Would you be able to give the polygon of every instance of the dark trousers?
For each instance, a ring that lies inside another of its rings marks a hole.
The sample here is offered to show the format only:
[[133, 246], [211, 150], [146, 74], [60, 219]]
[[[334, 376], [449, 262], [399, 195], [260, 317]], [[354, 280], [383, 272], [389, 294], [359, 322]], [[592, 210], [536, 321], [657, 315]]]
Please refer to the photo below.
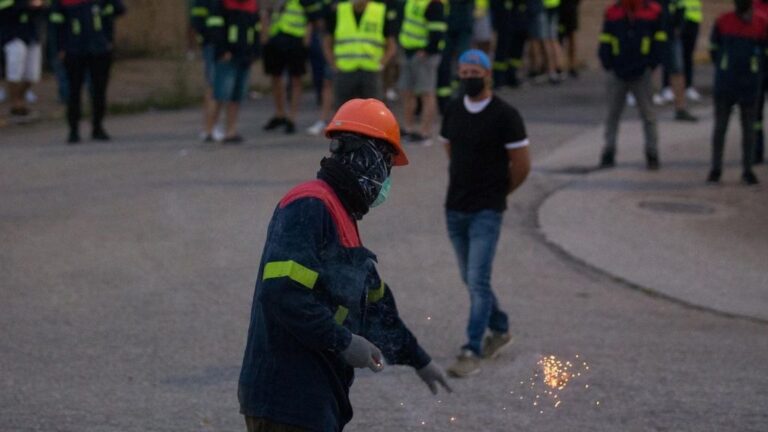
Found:
[[742, 166], [744, 172], [750, 172], [753, 162], [753, 148], [755, 137], [753, 130], [753, 124], [755, 123], [757, 108], [755, 102], [746, 103], [740, 102], [733, 98], [726, 96], [715, 96], [715, 119], [712, 143], [712, 170], [722, 170], [724, 148], [725, 144], [725, 138], [731, 114], [734, 106], [738, 104], [739, 108], [742, 131]]
[[518, 77], [518, 70], [522, 65], [522, 59], [526, 37], [526, 33], [517, 27], [505, 26], [499, 29], [498, 34], [493, 66], [493, 78], [495, 87], [500, 87], [506, 85], [515, 85], [519, 84]]
[[93, 130], [100, 130], [103, 126], [103, 120], [106, 110], [106, 94], [112, 58], [110, 53], [95, 55], [67, 55], [64, 62], [69, 83], [69, 90], [67, 108], [67, 117], [70, 131], [78, 132], [78, 126], [81, 116], [81, 94], [86, 75], [90, 75], [91, 83], [92, 110], [93, 114], [92, 121]]
[[768, 73], [764, 73], [763, 85], [758, 95], [756, 120], [753, 126], [753, 129], [755, 133], [754, 154], [754, 162], [761, 163], [764, 161], [764, 114], [765, 94], [768, 89]]
[[454, 87], [454, 75], [456, 71], [455, 62], [458, 57], [470, 47], [472, 32], [471, 28], [468, 29], [456, 30], [449, 29], [445, 36], [445, 48], [442, 54], [441, 62], [438, 68], [437, 89], [438, 103], [441, 114], [454, 94], [454, 89], [458, 87], [458, 82]]
[[247, 430], [249, 432], [302, 432], [305, 430], [294, 426], [280, 424], [274, 423], [266, 419], [246, 416], [245, 419]]
[[686, 20], [682, 28], [681, 37], [683, 52], [683, 64], [686, 88], [693, 87], [693, 57], [699, 32], [699, 24], [691, 21]]

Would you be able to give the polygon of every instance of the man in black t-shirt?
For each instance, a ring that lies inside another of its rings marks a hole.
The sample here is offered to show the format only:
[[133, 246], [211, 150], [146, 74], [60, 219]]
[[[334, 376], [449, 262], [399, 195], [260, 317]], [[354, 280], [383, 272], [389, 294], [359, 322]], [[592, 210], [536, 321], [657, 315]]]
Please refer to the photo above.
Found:
[[[468, 50], [459, 58], [459, 76], [465, 91], [464, 99], [455, 99], [446, 109], [441, 130], [441, 136], [449, 156], [449, 187], [445, 206], [448, 231], [458, 259], [461, 276], [469, 291], [471, 307], [467, 331], [468, 342], [463, 346], [457, 362], [447, 370], [453, 377], [465, 377], [479, 372], [481, 359], [495, 357], [503, 347], [511, 343], [507, 315], [502, 311], [490, 284], [492, 264], [500, 232], [503, 212], [506, 208], [506, 197], [523, 183], [530, 169], [527, 136], [522, 118], [516, 109], [491, 93], [491, 64], [486, 54], [478, 50]], [[487, 329], [491, 334], [483, 339]]]

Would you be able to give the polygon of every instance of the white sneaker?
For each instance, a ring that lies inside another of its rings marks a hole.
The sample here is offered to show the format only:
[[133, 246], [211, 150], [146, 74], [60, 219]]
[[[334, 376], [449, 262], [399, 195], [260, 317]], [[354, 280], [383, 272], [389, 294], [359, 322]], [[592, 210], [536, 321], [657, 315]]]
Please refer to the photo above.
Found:
[[627, 105], [632, 107], [636, 106], [636, 100], [633, 94], [629, 93], [628, 95], [627, 93], [626, 101]]
[[213, 131], [212, 136], [214, 140], [218, 142], [223, 140], [225, 137], [225, 133], [224, 128], [220, 125], [216, 125], [216, 126]]
[[385, 94], [386, 100], [387, 100], [391, 102], [395, 102], [399, 100], [399, 96], [395, 89], [391, 88], [388, 88], [386, 92], [386, 96]]
[[675, 98], [674, 93], [670, 87], [666, 87], [661, 90], [661, 97], [664, 99], [665, 103], [669, 103], [673, 102]]
[[660, 106], [665, 104], [666, 103], [665, 99], [660, 95], [662, 94], [655, 93], [653, 96], [653, 101], [654, 105]]
[[326, 122], [322, 120], [317, 120], [313, 125], [306, 129], [306, 133], [309, 135], [314, 136], [319, 136], [324, 130], [326, 126]]
[[37, 102], [38, 101], [38, 97], [31, 89], [26, 91], [25, 95], [25, 99], [28, 103], [33, 104]]
[[687, 99], [692, 102], [700, 102], [702, 98], [701, 94], [694, 88], [690, 87], [686, 89], [686, 93], [685, 94]]

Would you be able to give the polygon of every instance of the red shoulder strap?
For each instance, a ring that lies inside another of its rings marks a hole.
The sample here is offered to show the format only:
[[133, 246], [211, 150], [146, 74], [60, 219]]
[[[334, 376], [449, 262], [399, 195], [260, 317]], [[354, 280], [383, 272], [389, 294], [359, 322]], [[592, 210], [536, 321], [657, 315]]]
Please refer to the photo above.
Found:
[[361, 243], [355, 221], [350, 216], [331, 187], [325, 182], [321, 180], [314, 180], [298, 185], [288, 192], [280, 202], [278, 207], [283, 208], [296, 200], [303, 198], [316, 198], [322, 201], [331, 214], [338, 232], [340, 241], [343, 246], [349, 248], [360, 247]]

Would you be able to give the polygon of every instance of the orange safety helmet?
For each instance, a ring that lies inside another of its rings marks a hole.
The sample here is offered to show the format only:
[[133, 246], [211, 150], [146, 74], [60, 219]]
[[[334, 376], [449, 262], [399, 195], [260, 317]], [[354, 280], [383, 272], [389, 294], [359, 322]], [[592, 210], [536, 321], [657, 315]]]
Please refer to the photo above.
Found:
[[351, 132], [383, 140], [391, 144], [395, 151], [393, 159], [393, 166], [400, 166], [407, 165], [409, 161], [401, 144], [399, 126], [394, 116], [384, 103], [376, 99], [352, 99], [342, 105], [336, 113], [325, 130], [325, 136], [329, 138], [337, 132]]

